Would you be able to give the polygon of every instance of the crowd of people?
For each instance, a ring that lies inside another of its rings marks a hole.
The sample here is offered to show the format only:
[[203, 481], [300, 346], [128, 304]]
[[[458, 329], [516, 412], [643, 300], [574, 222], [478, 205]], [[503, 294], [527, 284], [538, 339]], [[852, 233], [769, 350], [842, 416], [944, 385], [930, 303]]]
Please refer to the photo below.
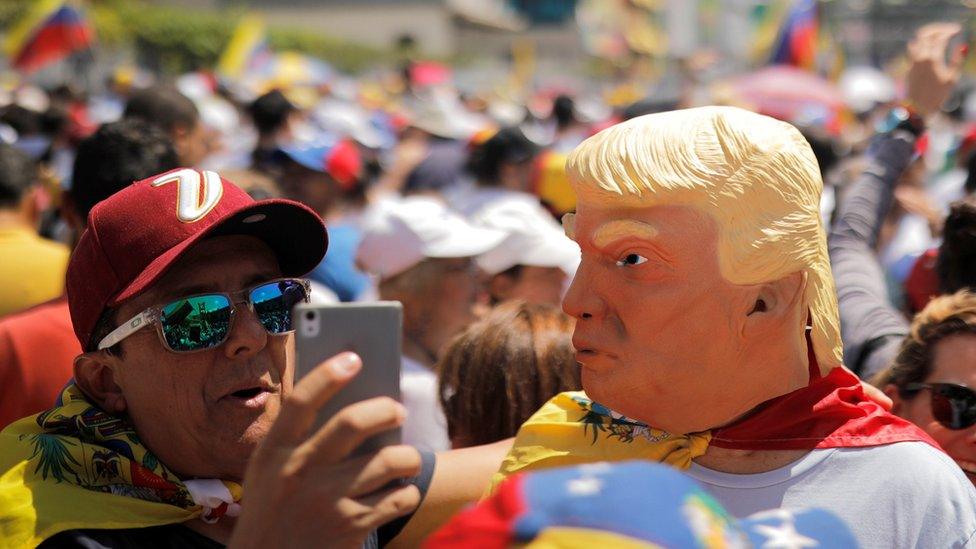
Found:
[[[672, 102], [642, 100], [594, 121], [581, 114], [570, 94], [550, 95], [512, 112], [403, 71], [400, 95], [385, 101], [339, 89], [271, 89], [250, 98], [198, 74], [141, 88], [117, 82], [100, 94], [22, 85], [0, 111], [0, 546], [156, 547], [287, 546], [383, 547], [642, 546], [758, 547], [772, 539], [798, 547], [964, 547], [976, 542], [976, 115], [960, 83], [964, 54], [951, 46], [958, 24], [924, 25], [906, 49], [910, 67], [901, 80], [853, 89], [846, 126], [839, 131], [816, 120], [775, 120], [748, 103], [707, 106], [703, 92]], [[291, 308], [298, 303], [370, 302], [396, 300], [404, 307], [399, 401], [382, 397], [355, 403], [318, 426], [316, 413], [368, 364], [344, 352], [296, 380]], [[399, 426], [403, 442], [368, 455], [355, 452], [364, 440]]]

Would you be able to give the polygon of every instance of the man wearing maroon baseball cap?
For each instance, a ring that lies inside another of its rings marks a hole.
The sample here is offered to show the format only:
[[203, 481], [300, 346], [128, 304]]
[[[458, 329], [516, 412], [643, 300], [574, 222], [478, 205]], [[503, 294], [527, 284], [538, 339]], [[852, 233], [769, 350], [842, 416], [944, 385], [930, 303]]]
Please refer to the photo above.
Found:
[[[270, 542], [301, 545], [321, 540], [326, 532], [336, 544], [378, 546], [397, 535], [406, 522], [393, 520], [414, 510], [432, 482], [434, 457], [406, 446], [388, 446], [375, 455], [350, 459], [348, 454], [369, 436], [403, 423], [403, 406], [389, 399], [373, 399], [347, 407], [315, 433], [310, 432], [317, 410], [363, 366], [352, 352], [327, 360], [295, 385], [290, 308], [308, 297], [308, 282], [299, 278], [322, 260], [328, 238], [320, 216], [301, 204], [285, 200], [256, 201], [216, 173], [182, 168], [137, 182], [95, 206], [68, 267], [67, 288], [73, 327], [84, 352], [74, 360], [74, 377], [51, 410], [13, 423], [0, 434], [0, 521], [3, 537], [15, 546], [43, 544], [213, 547], [215, 541], [236, 546], [259, 546]], [[492, 454], [470, 486], [473, 498], [500, 458], [503, 447]], [[439, 481], [451, 486], [451, 505], [459, 504], [456, 478]], [[409, 526], [418, 533], [437, 525], [420, 520]], [[450, 457], [437, 474], [453, 476]], [[447, 503], [437, 494], [427, 498], [427, 506]], [[456, 461], [471, 463], [471, 456], [457, 456]]]

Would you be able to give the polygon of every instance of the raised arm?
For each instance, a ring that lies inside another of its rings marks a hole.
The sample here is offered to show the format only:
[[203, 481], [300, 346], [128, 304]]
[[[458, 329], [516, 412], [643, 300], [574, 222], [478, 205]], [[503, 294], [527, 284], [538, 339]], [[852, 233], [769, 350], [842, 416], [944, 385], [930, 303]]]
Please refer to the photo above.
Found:
[[[876, 136], [868, 152], [868, 164], [864, 171], [845, 193], [829, 238], [829, 249], [839, 302], [845, 363], [861, 377], [866, 378], [887, 366], [908, 330], [908, 322], [900, 312], [891, 305], [886, 292], [884, 275], [875, 251], [880, 226], [892, 203], [895, 184], [913, 157], [916, 135], [909, 131], [897, 130]], [[912, 107], [923, 117], [935, 112], [948, 95], [958, 79], [962, 59], [960, 51], [955, 53], [951, 62], [947, 63], [945, 53], [950, 39], [961, 31], [957, 24], [938, 23], [922, 27], [908, 48], [912, 64], [906, 83]]]

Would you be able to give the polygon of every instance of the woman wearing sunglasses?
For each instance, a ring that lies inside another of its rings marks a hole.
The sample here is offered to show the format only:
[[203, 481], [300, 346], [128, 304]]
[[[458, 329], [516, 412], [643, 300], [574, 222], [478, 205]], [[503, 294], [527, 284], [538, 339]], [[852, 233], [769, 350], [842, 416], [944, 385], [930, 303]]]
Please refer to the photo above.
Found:
[[882, 388], [894, 403], [892, 412], [921, 426], [959, 465], [970, 480], [976, 484], [976, 393], [973, 389], [976, 385], [976, 294], [965, 290], [934, 299], [916, 316], [893, 364], [873, 379], [875, 385]]

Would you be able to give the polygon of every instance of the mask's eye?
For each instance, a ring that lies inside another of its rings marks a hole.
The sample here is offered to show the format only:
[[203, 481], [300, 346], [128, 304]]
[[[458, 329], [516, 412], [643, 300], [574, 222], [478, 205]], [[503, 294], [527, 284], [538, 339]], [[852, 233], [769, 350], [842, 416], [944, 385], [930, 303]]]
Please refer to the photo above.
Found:
[[639, 265], [644, 263], [648, 261], [647, 258], [642, 256], [635, 253], [631, 253], [623, 257], [616, 262], [616, 265], [621, 267]]

